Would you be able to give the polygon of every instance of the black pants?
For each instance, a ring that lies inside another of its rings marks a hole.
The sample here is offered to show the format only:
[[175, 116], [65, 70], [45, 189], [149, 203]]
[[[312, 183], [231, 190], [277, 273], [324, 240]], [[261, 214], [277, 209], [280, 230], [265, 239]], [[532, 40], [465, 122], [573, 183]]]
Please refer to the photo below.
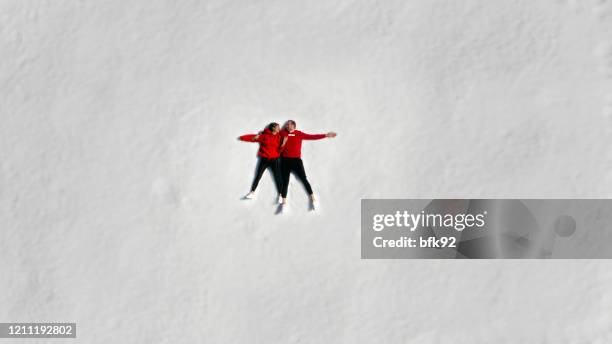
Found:
[[282, 185], [282, 190], [281, 194], [283, 198], [286, 198], [288, 189], [288, 185], [290, 177], [290, 173], [294, 172], [297, 177], [303, 184], [308, 194], [312, 196], [313, 192], [311, 186], [307, 179], [303, 164], [301, 158], [282, 158], [281, 161]]
[[271, 168], [274, 178], [276, 186], [278, 192], [281, 193], [282, 187], [282, 183], [279, 159], [268, 159], [260, 157], [259, 156], [254, 179], [252, 184], [251, 191], [255, 191], [261, 178], [262, 178], [263, 174], [266, 169]]

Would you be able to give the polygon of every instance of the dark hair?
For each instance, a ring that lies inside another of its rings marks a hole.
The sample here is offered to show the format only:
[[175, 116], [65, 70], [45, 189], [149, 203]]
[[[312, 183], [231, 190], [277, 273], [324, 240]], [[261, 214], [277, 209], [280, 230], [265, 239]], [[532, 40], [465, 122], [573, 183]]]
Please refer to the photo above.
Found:
[[271, 122], [273, 123], [270, 123], [267, 127], [268, 130], [272, 131], [274, 127], [280, 126], [279, 125], [279, 124], [275, 122]]
[[293, 125], [295, 128], [296, 126], [296, 122], [293, 120], [289, 120], [285, 123]]

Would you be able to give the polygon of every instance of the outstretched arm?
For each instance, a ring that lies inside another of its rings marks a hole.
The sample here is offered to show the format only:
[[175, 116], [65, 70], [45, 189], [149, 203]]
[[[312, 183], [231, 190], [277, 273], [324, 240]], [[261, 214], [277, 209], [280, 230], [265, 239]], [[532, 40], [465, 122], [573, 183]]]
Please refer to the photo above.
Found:
[[242, 141], [253, 142], [259, 142], [260, 135], [258, 134], [246, 134], [248, 135], [243, 135], [238, 138], [238, 139]]
[[334, 132], [329, 132], [325, 134], [309, 134], [303, 133], [303, 134], [302, 138], [305, 140], [317, 140], [325, 138], [333, 138], [337, 136], [338, 135]]
[[335, 132], [329, 132], [325, 134], [327, 138], [335, 138], [337, 135], [337, 133]]

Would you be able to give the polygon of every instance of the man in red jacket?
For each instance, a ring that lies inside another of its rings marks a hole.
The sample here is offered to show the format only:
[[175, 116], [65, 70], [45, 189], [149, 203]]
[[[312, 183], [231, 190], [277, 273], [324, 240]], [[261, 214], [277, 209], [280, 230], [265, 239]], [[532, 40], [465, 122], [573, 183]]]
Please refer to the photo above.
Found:
[[281, 194], [282, 200], [282, 209], [285, 210], [287, 205], [287, 197], [288, 185], [290, 177], [292, 171], [303, 184], [310, 198], [310, 205], [312, 210], [316, 210], [316, 200], [311, 185], [307, 179], [301, 156], [301, 146], [303, 140], [317, 140], [325, 138], [334, 138], [337, 134], [334, 132], [329, 132], [326, 134], [307, 134], [300, 131], [296, 130], [296, 121], [289, 120], [285, 123], [284, 128], [281, 132], [283, 139], [281, 147], [281, 162], [282, 190]]
[[258, 163], [256, 169], [255, 176], [251, 187], [251, 191], [244, 197], [247, 199], [255, 199], [255, 191], [262, 176], [265, 170], [269, 168], [271, 169], [274, 177], [279, 197], [282, 190], [282, 183], [279, 160], [280, 150], [281, 136], [279, 135], [280, 127], [278, 123], [270, 123], [264, 130], [264, 131], [256, 135], [252, 134], [240, 136], [239, 139], [243, 141], [252, 142], [258, 142], [260, 146], [257, 154], [258, 158]]

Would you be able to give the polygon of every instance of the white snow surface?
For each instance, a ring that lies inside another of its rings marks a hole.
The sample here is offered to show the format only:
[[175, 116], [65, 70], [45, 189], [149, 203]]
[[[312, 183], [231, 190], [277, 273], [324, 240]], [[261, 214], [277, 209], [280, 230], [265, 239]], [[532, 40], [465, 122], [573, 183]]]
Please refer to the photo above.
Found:
[[[4, 0], [0, 2], [0, 182], [0, 321], [77, 322], [77, 340], [18, 340], [25, 343], [612, 343], [612, 263], [604, 260], [446, 261], [360, 259], [360, 198], [608, 198], [612, 193], [611, 167], [612, 121], [612, 1], [511, 0], [317, 1]], [[249, 190], [258, 145], [235, 140], [238, 135], [257, 132], [269, 122], [296, 119], [299, 129], [309, 133], [338, 131], [338, 138], [303, 143], [303, 160], [322, 209], [309, 213], [306, 193], [294, 178], [290, 187], [291, 214], [275, 215], [275, 189], [268, 173], [261, 181], [257, 201], [240, 200]]]

